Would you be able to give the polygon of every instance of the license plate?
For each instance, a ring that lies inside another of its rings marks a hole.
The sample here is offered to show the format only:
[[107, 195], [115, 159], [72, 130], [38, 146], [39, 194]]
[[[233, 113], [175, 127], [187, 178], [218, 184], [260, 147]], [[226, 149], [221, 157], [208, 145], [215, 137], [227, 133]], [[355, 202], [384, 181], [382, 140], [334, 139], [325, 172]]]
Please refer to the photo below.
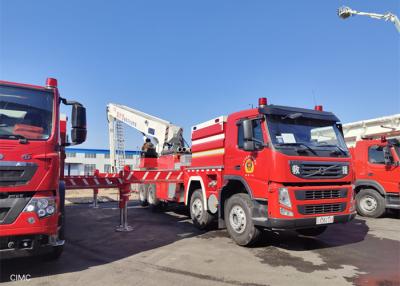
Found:
[[334, 216], [323, 216], [321, 217], [316, 217], [316, 224], [318, 225], [322, 224], [326, 224], [333, 223], [334, 221]]

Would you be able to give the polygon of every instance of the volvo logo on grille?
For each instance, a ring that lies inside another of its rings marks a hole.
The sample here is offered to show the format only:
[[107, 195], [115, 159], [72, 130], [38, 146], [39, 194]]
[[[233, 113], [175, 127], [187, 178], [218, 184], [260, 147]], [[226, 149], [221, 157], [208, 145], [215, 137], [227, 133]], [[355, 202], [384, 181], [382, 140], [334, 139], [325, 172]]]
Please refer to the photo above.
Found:
[[326, 168], [321, 167], [321, 169], [320, 167], [318, 172], [320, 173], [318, 174], [324, 175], [325, 173]]
[[0, 160], [4, 159], [4, 155], [0, 153]]

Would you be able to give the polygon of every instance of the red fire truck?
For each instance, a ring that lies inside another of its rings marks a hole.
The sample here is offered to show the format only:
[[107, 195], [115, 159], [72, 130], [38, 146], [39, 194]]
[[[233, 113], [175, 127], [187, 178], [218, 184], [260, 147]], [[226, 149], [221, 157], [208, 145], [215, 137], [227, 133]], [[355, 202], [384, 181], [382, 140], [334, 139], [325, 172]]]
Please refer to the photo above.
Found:
[[386, 209], [400, 209], [400, 142], [396, 139], [387, 139], [383, 137], [380, 139], [365, 139], [357, 142], [354, 148], [350, 149], [352, 154], [354, 170], [356, 179], [355, 183], [355, 187], [357, 206], [357, 210], [360, 215], [370, 217], [378, 217], [384, 214]]
[[86, 110], [80, 103], [66, 100], [59, 95], [56, 79], [48, 78], [45, 86], [38, 86], [0, 81], [0, 253], [3, 258], [9, 253], [13, 256], [24, 253], [31, 254], [43, 254], [50, 258], [58, 258], [62, 252], [64, 241], [64, 207], [65, 189], [63, 181], [64, 163], [64, 147], [70, 144], [66, 142], [66, 120], [60, 120], [60, 103], [72, 105], [71, 128], [71, 144], [80, 144], [86, 140]]
[[[306, 109], [268, 104], [266, 98], [259, 98], [259, 107], [234, 113], [228, 116], [221, 116], [192, 127], [192, 144], [191, 149], [166, 143], [159, 158], [143, 158], [139, 169], [133, 170], [126, 168], [123, 173], [123, 182], [128, 186], [133, 183], [139, 183], [139, 196], [142, 204], [158, 205], [162, 202], [180, 202], [188, 206], [193, 223], [201, 229], [207, 228], [213, 219], [218, 219], [219, 227], [226, 227], [233, 240], [240, 245], [249, 245], [255, 242], [259, 237], [261, 229], [292, 229], [303, 235], [314, 236], [321, 234], [330, 224], [348, 222], [355, 217], [355, 202], [352, 189], [353, 177], [350, 155], [344, 140], [339, 119], [332, 113], [323, 111], [321, 105], [313, 109]], [[160, 128], [154, 127], [150, 116], [126, 107], [126, 112], [113, 106], [108, 113], [136, 128], [144, 121], [142, 133], [155, 136]], [[167, 139], [170, 128], [164, 128]]]

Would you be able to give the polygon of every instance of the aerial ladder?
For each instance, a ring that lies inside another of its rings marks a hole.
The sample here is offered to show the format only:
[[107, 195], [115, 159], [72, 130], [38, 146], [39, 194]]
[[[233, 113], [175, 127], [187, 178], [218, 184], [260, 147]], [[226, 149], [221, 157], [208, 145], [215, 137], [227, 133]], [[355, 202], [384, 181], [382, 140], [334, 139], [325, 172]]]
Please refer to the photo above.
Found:
[[125, 163], [125, 143], [122, 123], [124, 123], [140, 132], [144, 136], [151, 139], [154, 144], [158, 154], [166, 154], [176, 152], [184, 148], [183, 132], [182, 128], [167, 121], [126, 106], [113, 103], [107, 104], [107, 115], [109, 132], [110, 158], [112, 168], [114, 172], [116, 172], [122, 169]]
[[338, 9], [338, 16], [343, 19], [346, 19], [352, 16], [357, 16], [355, 15], [362, 16], [366, 16], [375, 19], [379, 19], [392, 22], [395, 26], [398, 32], [400, 33], [400, 21], [398, 17], [394, 14], [390, 12], [383, 14], [367, 12], [363, 12], [354, 10], [349, 7], [345, 6], [343, 6]]
[[400, 114], [396, 114], [394, 115], [381, 117], [373, 119], [365, 120], [344, 124], [343, 125], [343, 130], [344, 136], [346, 143], [349, 147], [353, 147], [355, 145], [356, 141], [360, 141], [364, 138], [376, 139], [383, 136], [387, 138], [400, 138]]

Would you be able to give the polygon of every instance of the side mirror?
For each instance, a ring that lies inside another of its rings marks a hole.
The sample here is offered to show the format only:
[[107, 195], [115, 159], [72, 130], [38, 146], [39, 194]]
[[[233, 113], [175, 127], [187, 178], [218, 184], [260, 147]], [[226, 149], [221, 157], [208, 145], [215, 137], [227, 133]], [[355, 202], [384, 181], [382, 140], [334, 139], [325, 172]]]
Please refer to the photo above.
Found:
[[255, 151], [256, 149], [255, 142], [253, 141], [244, 141], [243, 146], [243, 150], [246, 151]]
[[388, 166], [392, 165], [394, 160], [393, 159], [393, 155], [392, 157], [391, 151], [389, 146], [385, 146], [383, 149], [384, 157], [384, 162], [386, 166]]
[[244, 141], [253, 141], [253, 125], [252, 120], [248, 119], [247, 119], [242, 122], [243, 126]]
[[74, 145], [80, 144], [84, 142], [86, 139], [87, 132], [86, 125], [86, 108], [79, 104], [73, 104], [72, 108], [71, 125], [72, 128], [71, 133], [71, 140]]

